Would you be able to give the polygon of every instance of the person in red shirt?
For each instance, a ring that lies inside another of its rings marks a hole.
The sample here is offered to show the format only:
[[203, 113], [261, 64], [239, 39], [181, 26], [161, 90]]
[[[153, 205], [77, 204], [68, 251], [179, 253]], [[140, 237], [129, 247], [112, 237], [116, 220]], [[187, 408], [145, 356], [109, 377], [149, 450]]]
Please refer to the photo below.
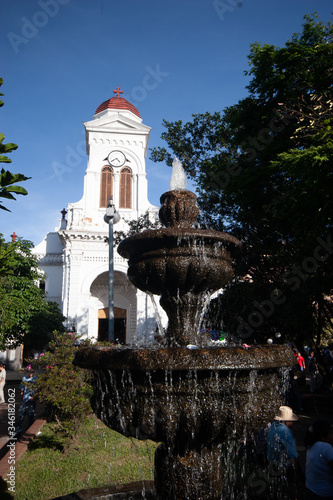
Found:
[[301, 369], [303, 372], [305, 369], [305, 361], [300, 352], [299, 351], [296, 357], [297, 361], [298, 362]]

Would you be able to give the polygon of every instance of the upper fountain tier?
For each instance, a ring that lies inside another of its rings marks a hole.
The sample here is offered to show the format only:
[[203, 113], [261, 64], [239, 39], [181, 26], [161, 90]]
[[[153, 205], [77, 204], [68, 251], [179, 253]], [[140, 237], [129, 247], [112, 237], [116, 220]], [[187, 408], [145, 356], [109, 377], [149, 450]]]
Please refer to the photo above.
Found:
[[210, 340], [199, 334], [199, 321], [208, 297], [217, 290], [225, 286], [233, 277], [232, 261], [235, 251], [241, 244], [237, 238], [226, 233], [193, 227], [199, 213], [199, 209], [196, 204], [196, 195], [185, 189], [174, 189], [163, 194], [160, 199], [162, 205], [159, 212], [160, 220], [166, 227], [161, 229], [144, 231], [123, 240], [118, 247], [119, 254], [129, 260], [128, 277], [136, 287], [146, 292], [161, 295], [160, 303], [167, 314], [169, 321], [166, 337], [168, 346], [179, 347], [194, 344], [200, 347], [208, 344]]

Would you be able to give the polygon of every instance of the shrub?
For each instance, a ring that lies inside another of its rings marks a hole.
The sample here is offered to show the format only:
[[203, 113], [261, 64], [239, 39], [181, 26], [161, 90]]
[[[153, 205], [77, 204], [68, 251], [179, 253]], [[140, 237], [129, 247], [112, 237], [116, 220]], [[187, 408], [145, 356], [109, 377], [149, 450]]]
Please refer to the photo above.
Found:
[[49, 418], [56, 421], [60, 429], [67, 435], [74, 436], [83, 418], [91, 412], [89, 400], [92, 394], [92, 390], [90, 382], [90, 372], [77, 367], [73, 365], [73, 361], [79, 342], [79, 337], [73, 333], [64, 333], [54, 332], [54, 340], [50, 342], [48, 352], [40, 354], [38, 358], [30, 362], [39, 373], [36, 382], [38, 399], [49, 411]]

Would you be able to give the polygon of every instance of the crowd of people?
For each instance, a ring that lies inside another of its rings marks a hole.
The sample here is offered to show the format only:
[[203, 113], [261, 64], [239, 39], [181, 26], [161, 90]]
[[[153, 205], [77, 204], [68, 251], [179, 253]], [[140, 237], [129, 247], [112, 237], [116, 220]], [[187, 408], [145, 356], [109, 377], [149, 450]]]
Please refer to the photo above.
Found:
[[293, 347], [293, 351], [298, 363], [297, 377], [299, 381], [299, 384], [305, 384], [306, 375], [308, 375], [311, 394], [319, 391], [322, 387], [324, 385], [333, 390], [333, 346], [322, 348], [318, 346], [313, 347], [305, 346], [303, 355], [297, 348]]
[[280, 407], [274, 419], [266, 428], [261, 430], [256, 437], [254, 445], [255, 454], [259, 452], [259, 462], [267, 472], [270, 485], [269, 495], [259, 498], [298, 500], [333, 500], [333, 430], [332, 423], [319, 417], [308, 428], [303, 442], [298, 440], [297, 444], [305, 448], [305, 465], [303, 456], [300, 460], [293, 429], [299, 422], [298, 411], [303, 412], [303, 400], [301, 395], [309, 392], [315, 396], [325, 391], [328, 397], [333, 397], [329, 391], [333, 391], [333, 350], [329, 348], [307, 347], [302, 351], [291, 345], [297, 362], [291, 371], [284, 396], [285, 405]]
[[[29, 369], [22, 379], [19, 387], [20, 395], [20, 402], [17, 413], [16, 424], [16, 435], [17, 437], [21, 436], [23, 423], [26, 415], [28, 418], [28, 427], [30, 427], [34, 421], [36, 404], [36, 391], [35, 387], [36, 381], [35, 370], [29, 365]], [[6, 383], [6, 370], [4, 364], [0, 363], [0, 405], [6, 405], [6, 400], [4, 392], [4, 388]]]
[[[333, 428], [328, 421], [319, 419], [313, 422], [307, 431], [304, 442], [307, 450], [306, 454], [305, 475], [301, 468], [298, 459], [298, 453], [295, 440], [292, 431], [293, 426], [300, 419], [289, 406], [281, 406], [273, 422], [267, 427], [267, 449], [268, 469], [278, 493], [277, 497], [272, 492], [272, 498], [281, 498], [312, 500], [333, 500]], [[284, 483], [288, 489], [288, 496], [278, 496]], [[304, 496], [300, 496], [297, 484], [304, 483]]]
[[28, 418], [28, 428], [32, 425], [34, 421], [36, 404], [36, 391], [35, 386], [36, 380], [35, 371], [31, 368], [29, 371], [22, 379], [20, 386], [21, 403], [20, 403], [17, 415], [16, 424], [16, 435], [18, 438], [21, 434], [23, 429], [23, 424], [25, 416], [29, 417]]

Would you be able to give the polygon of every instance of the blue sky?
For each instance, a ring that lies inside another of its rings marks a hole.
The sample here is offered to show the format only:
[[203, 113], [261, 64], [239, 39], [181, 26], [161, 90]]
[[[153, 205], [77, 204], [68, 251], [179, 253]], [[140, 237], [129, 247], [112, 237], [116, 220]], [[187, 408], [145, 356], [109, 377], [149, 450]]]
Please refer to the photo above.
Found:
[[[19, 172], [33, 178], [23, 184], [30, 193], [6, 204], [12, 213], [1, 211], [0, 230], [8, 241], [12, 232], [37, 244], [58, 225], [61, 210], [82, 197], [87, 157], [84, 151], [84, 122], [91, 120], [96, 109], [104, 100], [114, 96], [113, 91], [118, 84], [127, 99], [137, 107], [145, 124], [152, 127], [149, 143], [150, 148], [161, 145], [162, 119], [190, 121], [192, 114], [219, 111], [245, 97], [248, 79], [245, 75], [251, 43], [258, 42], [283, 46], [293, 33], [301, 31], [304, 15], [317, 11], [322, 21], [332, 21], [332, 6], [329, 0], [84, 0], [0, 0], [0, 29], [2, 69], [4, 105], [0, 110], [0, 131], [5, 133], [5, 142], [14, 142], [20, 147], [11, 154], [12, 163], [7, 166], [13, 172]], [[162, 164], [155, 164], [147, 158], [148, 196], [151, 203], [159, 205], [159, 196], [168, 189], [172, 169]]]

